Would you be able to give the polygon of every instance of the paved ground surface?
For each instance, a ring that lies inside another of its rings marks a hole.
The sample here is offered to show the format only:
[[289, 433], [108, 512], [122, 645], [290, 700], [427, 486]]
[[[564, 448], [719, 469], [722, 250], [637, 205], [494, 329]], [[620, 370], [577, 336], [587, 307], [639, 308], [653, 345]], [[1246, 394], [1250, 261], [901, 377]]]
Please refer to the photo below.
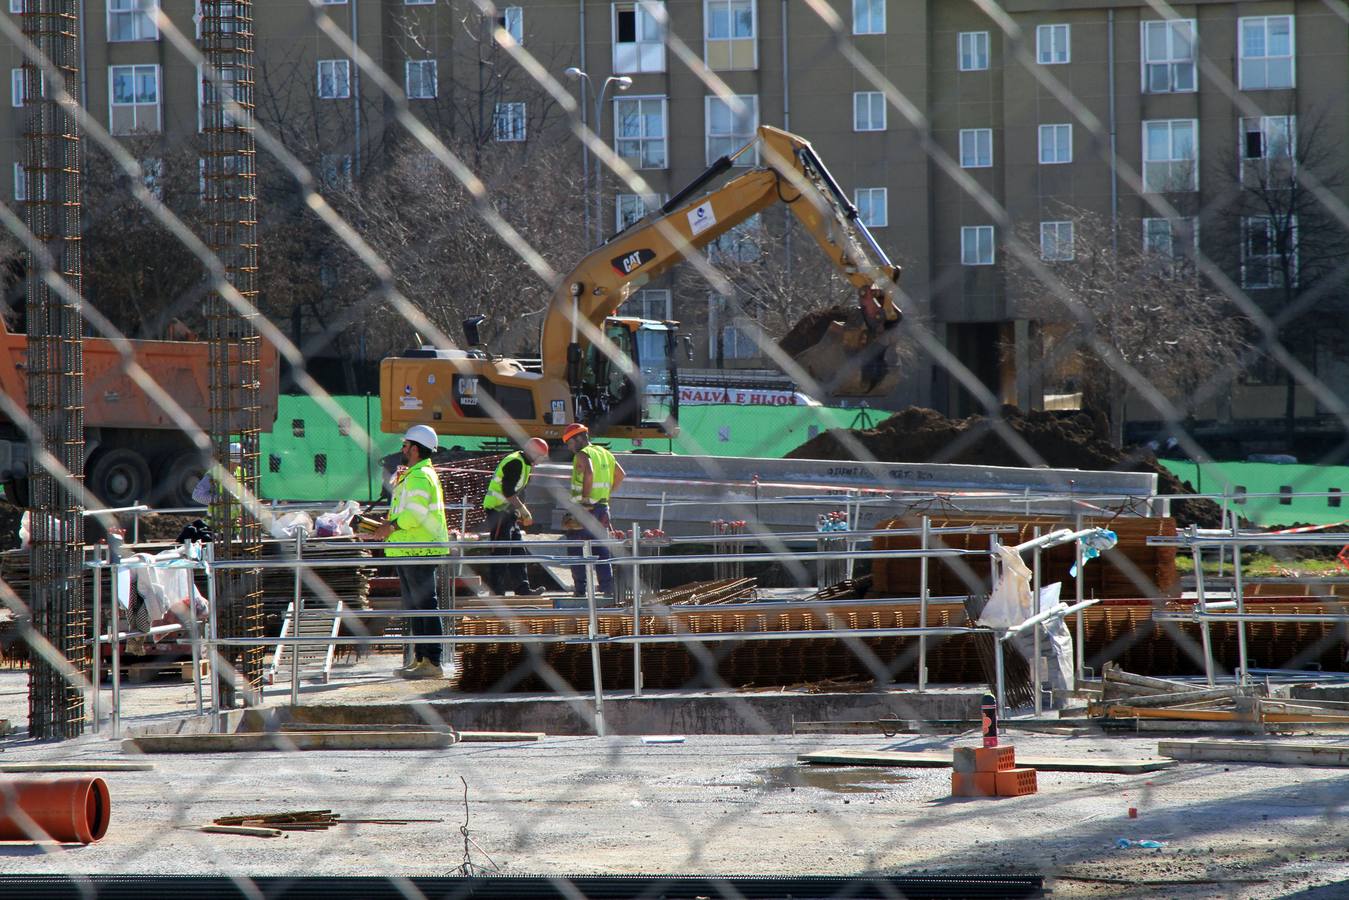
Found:
[[[0, 844], [0, 872], [452, 875], [465, 861], [465, 821], [471, 862], [513, 874], [674, 872], [748, 874], [820, 873], [1038, 872], [1050, 879], [1055, 897], [1343, 897], [1349, 888], [1332, 885], [1349, 877], [1349, 826], [1340, 812], [1349, 801], [1349, 774], [1345, 770], [1229, 764], [1188, 764], [1150, 775], [1041, 773], [1035, 796], [996, 800], [953, 800], [948, 770], [809, 768], [796, 764], [798, 753], [831, 748], [944, 749], [974, 736], [708, 736], [690, 735], [680, 744], [649, 745], [640, 738], [552, 737], [534, 744], [462, 744], [442, 751], [282, 753], [153, 756], [154, 771], [105, 773], [113, 798], [113, 823], [105, 841], [85, 848]], [[356, 825], [275, 839], [203, 834], [193, 829], [219, 815], [326, 807], [350, 818], [431, 818], [439, 822], [408, 825]], [[1155, 737], [1065, 737], [1018, 733], [1014, 743], [1023, 753], [1096, 759], [1155, 756]], [[11, 738], [0, 762], [127, 759], [105, 732], [71, 742], [39, 745]], [[125, 703], [129, 722], [145, 724], [192, 711], [191, 688], [171, 683], [131, 688]], [[341, 679], [367, 693], [404, 697], [424, 689], [388, 680], [395, 657], [374, 657]], [[23, 723], [26, 704], [23, 673], [0, 671], [0, 717]], [[1166, 841], [1162, 850], [1118, 850], [1121, 837]], [[340, 695], [342, 685], [306, 689], [306, 701]], [[1296, 741], [1334, 743], [1333, 738], [1298, 736]]]

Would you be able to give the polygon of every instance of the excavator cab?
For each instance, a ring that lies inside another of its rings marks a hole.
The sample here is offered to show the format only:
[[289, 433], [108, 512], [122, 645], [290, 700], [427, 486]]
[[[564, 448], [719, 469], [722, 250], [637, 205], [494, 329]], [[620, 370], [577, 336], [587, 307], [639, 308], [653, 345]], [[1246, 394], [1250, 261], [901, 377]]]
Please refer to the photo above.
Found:
[[587, 347], [582, 361], [579, 389], [575, 398], [577, 420], [589, 424], [592, 428], [607, 429], [614, 426], [643, 427], [662, 422], [677, 414], [677, 394], [672, 387], [677, 383], [674, 348], [677, 338], [676, 323], [621, 317], [610, 317], [605, 320], [604, 334], [616, 352], [631, 362], [631, 374], [625, 373], [624, 367], [594, 345]]

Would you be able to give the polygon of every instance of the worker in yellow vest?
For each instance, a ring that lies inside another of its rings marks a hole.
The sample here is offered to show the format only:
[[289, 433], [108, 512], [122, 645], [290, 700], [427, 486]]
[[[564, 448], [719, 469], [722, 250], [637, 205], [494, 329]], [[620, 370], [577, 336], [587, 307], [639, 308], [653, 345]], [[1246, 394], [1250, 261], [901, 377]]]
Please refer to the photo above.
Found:
[[[375, 530], [374, 536], [389, 543], [384, 555], [390, 558], [443, 555], [448, 550], [448, 531], [442, 486], [430, 460], [439, 442], [437, 433], [427, 425], [414, 425], [406, 432], [401, 451], [404, 466], [393, 488], [388, 521]], [[410, 617], [410, 633], [431, 639], [414, 645], [414, 663], [398, 672], [401, 677], [414, 680], [444, 677], [441, 666], [442, 624], [439, 617]], [[435, 564], [397, 566], [403, 608], [411, 610], [436, 610], [439, 606]], [[438, 543], [439, 547], [398, 547], [399, 543]]]
[[[507, 455], [498, 463], [482, 503], [486, 515], [485, 524], [492, 542], [522, 542], [522, 528], [533, 524], [533, 516], [521, 497], [529, 481], [532, 467], [548, 457], [548, 443], [540, 438], [530, 438], [522, 449]], [[545, 591], [530, 584], [525, 567], [518, 563], [489, 566], [487, 580], [492, 593], [504, 596], [508, 589], [518, 596], [540, 594]], [[492, 555], [526, 555], [523, 547], [514, 547], [507, 549], [497, 548]]]
[[[610, 540], [610, 497], [620, 486], [625, 476], [623, 468], [609, 450], [591, 443], [587, 426], [575, 422], [565, 428], [562, 435], [563, 442], [573, 454], [570, 515], [573, 527], [566, 529], [567, 540]], [[612, 565], [601, 564], [596, 567], [599, 594], [613, 597]], [[587, 590], [587, 571], [585, 565], [572, 565], [575, 598], [585, 598]], [[607, 559], [612, 555], [606, 544], [598, 544], [593, 549], [598, 558]], [[581, 556], [581, 547], [569, 548], [569, 555]]]

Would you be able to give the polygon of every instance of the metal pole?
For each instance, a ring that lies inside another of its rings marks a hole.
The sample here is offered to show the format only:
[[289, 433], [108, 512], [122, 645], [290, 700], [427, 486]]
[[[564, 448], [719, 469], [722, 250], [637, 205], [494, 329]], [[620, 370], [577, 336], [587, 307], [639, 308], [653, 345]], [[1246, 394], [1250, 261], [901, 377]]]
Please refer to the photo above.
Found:
[[113, 576], [110, 586], [111, 607], [109, 616], [110, 620], [111, 642], [112, 718], [112, 735], [114, 739], [120, 738], [120, 677], [119, 598], [117, 568], [112, 568]]
[[[1233, 578], [1237, 615], [1244, 615], [1244, 583], [1241, 569], [1242, 561], [1242, 551], [1239, 542], [1232, 545]], [[1245, 684], [1248, 675], [1247, 638], [1247, 627], [1244, 620], [1237, 620], [1239, 669], [1237, 674], [1238, 684]], [[1239, 532], [1234, 514], [1231, 532], [1235, 538]]]
[[[1221, 510], [1220, 527], [1224, 528], [1228, 526], [1229, 502], [1231, 494], [1231, 487], [1230, 483], [1225, 483], [1221, 505]], [[1224, 575], [1224, 563], [1226, 555], [1225, 547], [1220, 546], [1219, 551], [1217, 576], [1221, 579]], [[1233, 532], [1235, 535], [1236, 524], [1234, 515], [1232, 524]]]
[[[132, 525], [133, 533], [133, 544], [139, 543], [139, 535], [140, 515], [138, 511], [133, 513], [133, 521]], [[135, 505], [139, 506], [141, 501], [137, 500]]]
[[[639, 535], [639, 525], [635, 520], [632, 524], [632, 546], [633, 564], [632, 568], [633, 596], [633, 635], [637, 636], [641, 634], [640, 615], [642, 580], [641, 582]], [[642, 697], [641, 642], [634, 641], [633, 648], [634, 682], [634, 697]]]
[[[299, 636], [299, 624], [301, 616], [302, 599], [301, 584], [302, 580], [300, 562], [302, 555], [303, 529], [299, 529], [296, 537], [295, 548], [295, 561], [292, 612], [290, 624], [291, 637]], [[297, 644], [291, 644], [291, 673], [290, 702], [293, 707], [299, 705], [299, 670], [298, 657], [301, 647]]]
[[217, 606], [216, 573], [214, 567], [214, 544], [204, 545], [206, 566], [208, 601], [208, 633], [207, 650], [212, 676], [212, 687], [211, 696], [213, 722], [212, 731], [218, 730], [221, 716], [220, 698], [222, 681], [226, 676], [221, 667], [217, 641], [219, 637]]
[[[929, 560], [925, 554], [920, 559], [919, 627], [924, 629], [927, 625], [928, 604], [930, 595], [929, 570]], [[927, 638], [925, 634], [919, 636], [918, 681], [918, 691], [925, 691], [927, 684]], [[930, 516], [923, 515], [921, 522], [921, 548], [924, 552], [929, 549], [930, 533]]]
[[659, 531], [664, 532], [664, 522], [666, 510], [666, 491], [661, 491], [661, 501], [657, 527]]
[[103, 545], [96, 545], [94, 555], [95, 567], [93, 571], [92, 620], [94, 641], [91, 678], [93, 691], [90, 705], [92, 716], [92, 732], [99, 733], [101, 670], [101, 656], [102, 646], [101, 633], [102, 577], [103, 571], [101, 567], [103, 552]]
[[586, 596], [588, 612], [588, 637], [590, 641], [594, 697], [595, 723], [597, 735], [603, 737], [607, 733], [604, 720], [601, 665], [598, 640], [598, 623], [595, 592], [596, 586], [596, 569], [592, 556], [593, 544], [587, 539], [583, 545], [583, 553], [586, 559], [585, 567], [587, 576], [587, 585]]
[[993, 633], [995, 664], [996, 695], [999, 718], [1003, 716], [1006, 709], [1005, 684], [1005, 666], [1003, 642], [999, 634]]
[[[1193, 554], [1196, 584], [1196, 605], [1201, 613], [1207, 612], [1204, 579], [1202, 567], [1202, 548], [1196, 545], [1193, 549]], [[1206, 618], [1201, 623], [1202, 644], [1204, 652], [1207, 683], [1209, 687], [1215, 687], [1214, 665], [1211, 642], [1210, 624]]]
[[[855, 492], [850, 489], [847, 494], [847, 499], [845, 503], [845, 513], [849, 534], [857, 528], [853, 518], [854, 511], [853, 500]], [[854, 578], [854, 560], [850, 555], [845, 562], [846, 567], [845, 578], [850, 581]], [[845, 539], [845, 550], [850, 553], [854, 550], [854, 541], [850, 536]], [[859, 502], [856, 508], [859, 518], [861, 506]]]
[[[188, 625], [192, 651], [192, 658], [194, 693], [196, 712], [199, 717], [204, 712], [201, 670], [200, 630], [195, 611], [193, 600], [195, 593], [194, 579], [189, 573], [189, 580], [192, 585], [188, 603], [189, 610]], [[195, 554], [190, 548], [195, 545], [187, 543], [189, 558], [195, 558]]]
[[[1033, 658], [1031, 667], [1034, 686], [1034, 708], [1037, 715], [1043, 713], [1043, 682], [1041, 676], [1042, 654], [1041, 637], [1042, 627], [1036, 624], [1033, 630]], [[1041, 560], [1042, 548], [1037, 545], [1032, 554], [1032, 615], [1038, 615], [1041, 610]], [[1041, 530], [1040, 525], [1033, 528], [1033, 537], [1039, 537]]]
[[[1075, 651], [1075, 677], [1074, 686], [1079, 685], [1084, 677], [1085, 667], [1084, 613], [1080, 610], [1075, 615], [1076, 646]], [[1075, 605], [1081, 604], [1084, 600], [1084, 559], [1081, 539], [1074, 542], [1075, 556]], [[1075, 517], [1075, 532], [1083, 531], [1083, 516], [1079, 512]]]

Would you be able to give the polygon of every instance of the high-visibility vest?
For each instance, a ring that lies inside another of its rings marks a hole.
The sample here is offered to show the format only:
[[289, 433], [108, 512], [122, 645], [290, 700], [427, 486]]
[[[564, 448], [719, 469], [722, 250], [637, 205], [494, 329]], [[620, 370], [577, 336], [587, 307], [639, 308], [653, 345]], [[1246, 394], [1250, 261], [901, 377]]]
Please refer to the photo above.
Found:
[[590, 444], [578, 451], [590, 459], [592, 475], [592, 489], [589, 497], [583, 497], [583, 474], [579, 466], [573, 465], [571, 484], [571, 500], [580, 503], [607, 503], [612, 491], [614, 474], [617, 463], [613, 454], [605, 448]]
[[[396, 526], [387, 539], [389, 544], [434, 542], [448, 544], [448, 527], [445, 514], [443, 492], [440, 482], [429, 460], [420, 460], [405, 471], [393, 489], [389, 520]], [[438, 555], [444, 551], [435, 547], [419, 548], [402, 548], [391, 546], [385, 550], [386, 556]]]
[[489, 510], [508, 505], [510, 499], [503, 493], [503, 482], [505, 466], [513, 461], [518, 460], [521, 466], [521, 473], [515, 489], [516, 494], [522, 493], [530, 478], [531, 466], [521, 451], [516, 451], [503, 458], [498, 465], [490, 482], [483, 503], [483, 508]]

